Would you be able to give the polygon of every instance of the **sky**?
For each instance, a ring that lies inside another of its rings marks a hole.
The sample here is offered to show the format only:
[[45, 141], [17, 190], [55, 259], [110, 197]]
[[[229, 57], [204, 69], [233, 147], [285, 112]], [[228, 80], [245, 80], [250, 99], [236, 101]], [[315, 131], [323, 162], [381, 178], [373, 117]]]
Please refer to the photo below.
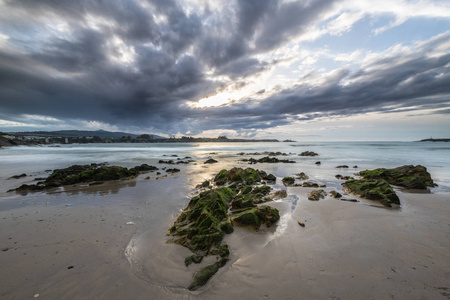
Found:
[[213, 137], [224, 135], [230, 137], [292, 139], [301, 141], [390, 140], [408, 141], [432, 137], [450, 138], [450, 1], [407, 0], [239, 0], [120, 0], [0, 0], [0, 130], [5, 132], [72, 129], [122, 131], [133, 133], [151, 133], [165, 136], [180, 135]]

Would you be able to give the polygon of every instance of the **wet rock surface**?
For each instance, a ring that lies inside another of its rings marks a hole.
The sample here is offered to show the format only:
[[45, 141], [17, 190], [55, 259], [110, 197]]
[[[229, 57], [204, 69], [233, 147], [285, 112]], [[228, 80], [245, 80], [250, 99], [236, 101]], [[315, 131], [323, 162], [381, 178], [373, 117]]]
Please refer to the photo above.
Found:
[[20, 192], [25, 191], [38, 191], [66, 185], [71, 185], [79, 183], [89, 183], [132, 178], [138, 175], [138, 171], [135, 169], [147, 168], [148, 165], [128, 169], [128, 168], [117, 166], [105, 166], [105, 163], [99, 164], [94, 163], [89, 165], [73, 165], [67, 168], [54, 170], [44, 181], [40, 181], [36, 184], [29, 185], [25, 184], [16, 189], [10, 190], [11, 191], [16, 191]]
[[394, 204], [400, 205], [400, 200], [395, 192], [386, 180], [382, 179], [361, 179], [359, 180], [349, 180], [342, 184], [344, 188], [344, 191], [355, 195], [359, 197], [371, 200], [377, 200], [385, 206], [390, 207]]
[[410, 189], [427, 189], [427, 187], [432, 187], [436, 186], [431, 177], [430, 173], [428, 173], [426, 167], [419, 165], [416, 166], [412, 165], [406, 165], [392, 169], [378, 168], [379, 169], [361, 171], [359, 174], [366, 179], [381, 179], [385, 180], [390, 184], [403, 187]]
[[[186, 266], [195, 263], [200, 263], [205, 256], [217, 255], [217, 262], [202, 268], [194, 274], [192, 283], [187, 288], [191, 290], [197, 289], [205, 284], [229, 259], [229, 250], [227, 245], [222, 243], [224, 236], [233, 232], [233, 226], [246, 226], [256, 230], [263, 224], [269, 227], [280, 219], [278, 210], [269, 206], [256, 204], [272, 200], [268, 195], [272, 189], [268, 185], [258, 185], [261, 181], [274, 176], [263, 171], [252, 169], [233, 168], [229, 170], [222, 170], [215, 176], [213, 181], [216, 186], [209, 190], [200, 193], [191, 199], [188, 205], [178, 217], [167, 233], [175, 238], [169, 241], [181, 245], [191, 250], [193, 254], [185, 259]], [[211, 182], [206, 181], [198, 187], [209, 187]]]

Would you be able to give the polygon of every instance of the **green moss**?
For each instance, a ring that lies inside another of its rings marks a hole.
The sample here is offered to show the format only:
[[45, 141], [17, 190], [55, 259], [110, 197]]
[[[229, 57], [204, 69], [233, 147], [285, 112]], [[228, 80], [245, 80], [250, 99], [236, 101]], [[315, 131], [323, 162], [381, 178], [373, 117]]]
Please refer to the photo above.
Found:
[[206, 284], [209, 279], [222, 267], [226, 264], [227, 260], [228, 259], [222, 258], [221, 260], [213, 264], [203, 268], [196, 272], [194, 275], [193, 281], [188, 287], [189, 290], [195, 290], [202, 286]]
[[75, 184], [80, 182], [80, 176], [76, 174], [73, 174], [68, 176], [63, 179], [62, 184], [65, 185]]
[[249, 194], [252, 190], [254, 188], [250, 185], [248, 185], [246, 186], [241, 189], [241, 194]]
[[295, 178], [291, 177], [284, 177], [282, 180], [282, 181], [285, 186], [289, 186], [294, 184], [295, 182]]
[[190, 256], [189, 256], [185, 258], [185, 263], [186, 267], [187, 267], [193, 263], [198, 264], [202, 261], [204, 256], [199, 254], [195, 254]]
[[420, 165], [415, 166], [411, 165], [407, 165], [399, 167], [392, 169], [387, 169], [381, 168], [373, 170], [369, 170], [361, 171], [360, 174], [363, 178], [368, 179], [384, 179], [390, 184], [405, 187], [411, 189], [426, 189], [428, 185], [431, 187], [435, 186], [430, 174], [428, 173], [426, 168]]
[[229, 245], [224, 244], [217, 247], [212, 248], [209, 253], [209, 254], [214, 255], [220, 255], [218, 256], [225, 258], [223, 257], [228, 258], [228, 257], [230, 253], [228, 246]]
[[220, 245], [225, 234], [232, 233], [234, 229], [229, 217], [228, 212], [230, 205], [236, 208], [251, 208], [233, 212], [232, 221], [258, 228], [262, 222], [269, 226], [279, 219], [279, 214], [276, 209], [263, 207], [255, 207], [254, 201], [259, 201], [272, 189], [268, 186], [255, 187], [251, 186], [261, 180], [261, 172], [253, 169], [232, 168], [228, 171], [223, 169], [215, 176], [214, 180], [217, 185], [229, 185], [225, 187], [221, 187], [201, 192], [196, 196], [191, 198], [190, 202], [169, 230], [169, 234], [177, 238], [171, 241], [192, 250], [195, 254], [186, 258], [185, 264], [189, 265], [199, 259], [196, 255], [219, 255], [223, 258], [217, 263], [204, 268], [197, 272], [189, 289], [195, 289], [204, 284], [228, 259], [229, 250], [227, 245]]
[[388, 182], [382, 179], [380, 180], [372, 179], [362, 179], [360, 180], [350, 180], [346, 181], [343, 185], [345, 191], [352, 193], [360, 197], [372, 200], [378, 200], [386, 206], [390, 207], [391, 203], [400, 204], [400, 201], [394, 190], [392, 188], [388, 183]]

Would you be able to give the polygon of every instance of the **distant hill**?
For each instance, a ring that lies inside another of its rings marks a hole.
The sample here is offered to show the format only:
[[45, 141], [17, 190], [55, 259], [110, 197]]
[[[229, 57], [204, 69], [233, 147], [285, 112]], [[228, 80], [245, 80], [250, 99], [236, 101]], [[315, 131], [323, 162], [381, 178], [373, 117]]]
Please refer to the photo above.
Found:
[[[56, 136], [73, 137], [96, 136], [104, 138], [120, 138], [125, 136], [137, 137], [141, 135], [122, 132], [111, 132], [103, 130], [92, 131], [70, 130], [61, 130], [59, 131], [41, 131], [19, 132], [13, 132], [9, 134], [18, 135], [26, 135], [49, 136]], [[161, 136], [149, 134], [153, 136], [156, 139], [167, 139]]]

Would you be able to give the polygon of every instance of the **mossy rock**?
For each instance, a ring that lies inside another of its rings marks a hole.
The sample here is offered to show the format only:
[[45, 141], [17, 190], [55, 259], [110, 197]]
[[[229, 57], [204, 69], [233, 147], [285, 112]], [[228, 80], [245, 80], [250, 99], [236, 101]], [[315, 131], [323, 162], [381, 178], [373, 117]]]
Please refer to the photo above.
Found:
[[246, 185], [252, 185], [256, 183], [261, 181], [261, 176], [259, 171], [251, 168], [244, 169], [235, 167], [229, 170], [222, 170], [215, 176], [214, 180], [217, 185], [224, 185], [228, 183], [230, 184], [235, 183], [240, 183]]
[[295, 178], [291, 177], [284, 177], [282, 180], [282, 181], [285, 186], [289, 186], [294, 184], [295, 182]]
[[232, 221], [238, 225], [245, 226], [250, 226], [258, 230], [261, 224], [265, 224], [269, 227], [279, 220], [280, 216], [279, 215], [279, 211], [275, 208], [269, 207], [271, 206], [266, 206], [262, 205], [257, 207], [247, 209], [243, 209], [238, 211], [233, 212], [232, 217]]
[[73, 165], [67, 168], [63, 169], [54, 170], [52, 174], [49, 175], [41, 185], [28, 185], [27, 189], [32, 191], [45, 189], [62, 186], [63, 185], [71, 185], [79, 183], [100, 182], [100, 181], [115, 180], [127, 178], [131, 178], [137, 175], [137, 171], [134, 169], [129, 169], [118, 166], [104, 166], [100, 164], [93, 164], [89, 165]]
[[224, 266], [228, 260], [229, 259], [223, 258], [217, 262], [211, 265], [205, 267], [201, 269], [194, 274], [194, 277], [192, 282], [188, 287], [189, 290], [195, 290], [202, 286], [206, 284], [207, 282], [219, 269], [220, 268]]
[[384, 205], [390, 207], [392, 203], [400, 205], [400, 201], [398, 197], [395, 192], [386, 180], [382, 179], [379, 180], [375, 179], [362, 179], [360, 180], [349, 180], [343, 183], [344, 191], [351, 193], [362, 198], [373, 200], [378, 200]]
[[360, 174], [363, 178], [368, 179], [382, 179], [386, 180], [390, 184], [405, 187], [409, 189], [425, 189], [429, 187], [437, 186], [436, 185], [430, 175], [427, 171], [426, 167], [419, 165], [415, 166], [411, 165], [406, 165], [392, 169], [378, 168], [379, 169], [361, 171]]

